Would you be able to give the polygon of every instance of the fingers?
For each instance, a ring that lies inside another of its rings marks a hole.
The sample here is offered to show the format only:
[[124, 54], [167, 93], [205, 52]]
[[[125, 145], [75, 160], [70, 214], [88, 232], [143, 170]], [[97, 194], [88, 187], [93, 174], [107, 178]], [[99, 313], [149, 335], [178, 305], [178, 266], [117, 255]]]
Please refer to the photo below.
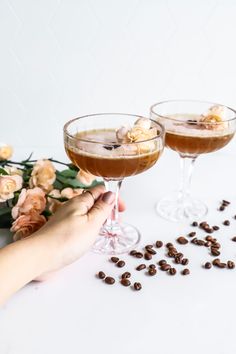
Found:
[[123, 212], [126, 208], [124, 201], [121, 199], [119, 199], [119, 203], [118, 208], [119, 208], [119, 212]]
[[107, 192], [103, 194], [102, 198], [96, 201], [92, 208], [90, 209], [88, 213], [88, 217], [89, 221], [96, 225], [97, 227], [101, 227], [106, 220], [110, 214], [113, 208], [115, 201], [115, 194], [111, 192]]
[[91, 209], [94, 204], [98, 199], [104, 192], [105, 191], [105, 187], [103, 185], [99, 185], [95, 187], [72, 199], [71, 202], [76, 209], [76, 214], [81, 216], [87, 214], [87, 212]]

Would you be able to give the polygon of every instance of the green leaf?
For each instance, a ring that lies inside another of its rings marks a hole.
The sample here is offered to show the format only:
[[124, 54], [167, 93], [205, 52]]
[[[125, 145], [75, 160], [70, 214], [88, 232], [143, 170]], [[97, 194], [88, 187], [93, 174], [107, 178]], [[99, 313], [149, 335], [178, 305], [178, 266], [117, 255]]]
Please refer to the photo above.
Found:
[[59, 181], [56, 179], [53, 184], [53, 186], [55, 189], [59, 189], [59, 190], [63, 189], [63, 184]]
[[76, 166], [72, 164], [68, 164], [68, 166], [70, 169], [78, 172], [80, 169]]
[[63, 188], [69, 187], [73, 188], [77, 188], [88, 189], [97, 185], [102, 184], [104, 183], [96, 180], [90, 185], [89, 186], [82, 183], [78, 180], [75, 178], [67, 178], [60, 174], [61, 173], [57, 171], [56, 173], [57, 177], [57, 181], [59, 181], [62, 185], [63, 183]]
[[75, 170], [69, 169], [65, 169], [67, 170], [59, 171], [58, 170], [58, 175], [60, 175], [64, 177], [70, 178], [74, 178], [76, 177], [78, 172]]
[[42, 213], [42, 215], [46, 217], [47, 218], [52, 215], [52, 212], [47, 209], [45, 209]]
[[1, 168], [0, 169], [0, 175], [8, 175], [7, 171], [5, 169]]

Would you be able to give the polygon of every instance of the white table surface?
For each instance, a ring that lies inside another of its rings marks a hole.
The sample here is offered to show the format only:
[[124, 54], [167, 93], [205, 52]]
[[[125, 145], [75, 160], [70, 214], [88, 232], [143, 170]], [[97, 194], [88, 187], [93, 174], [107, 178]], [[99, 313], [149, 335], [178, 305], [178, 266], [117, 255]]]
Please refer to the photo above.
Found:
[[[144, 272], [135, 272], [134, 267], [141, 262], [127, 255], [120, 257], [128, 262], [126, 268], [118, 269], [108, 261], [108, 257], [89, 253], [74, 264], [61, 271], [52, 279], [44, 283], [31, 283], [19, 292], [4, 305], [0, 312], [0, 354], [88, 354], [97, 353], [128, 354], [155, 353], [196, 354], [202, 353], [229, 354], [236, 352], [235, 331], [236, 305], [236, 270], [214, 269], [206, 270], [201, 267], [202, 263], [211, 259], [206, 248], [190, 245], [177, 247], [190, 258], [191, 275], [184, 277], [178, 274], [172, 277], [161, 271], [154, 277], [145, 276]], [[122, 194], [127, 204], [127, 209], [122, 218], [137, 226], [142, 231], [142, 245], [158, 240], [174, 241], [176, 237], [192, 230], [188, 224], [172, 223], [157, 217], [154, 210], [154, 204], [160, 197], [177, 186], [179, 174], [178, 156], [167, 150], [158, 164], [148, 172], [125, 181]], [[222, 258], [236, 260], [236, 244], [229, 239], [236, 234], [236, 221], [231, 218], [236, 213], [235, 162], [235, 154], [226, 149], [219, 152], [199, 158], [193, 179], [193, 188], [196, 194], [208, 203], [210, 210], [207, 219], [210, 223], [220, 225], [221, 229], [215, 234], [223, 245]], [[116, 277], [126, 270], [131, 271], [133, 280], [141, 281], [143, 288], [140, 292], [135, 292], [116, 283], [113, 287], [106, 285], [95, 277], [95, 273], [99, 270]], [[216, 210], [222, 197], [233, 202], [228, 209], [222, 213]], [[60, 151], [50, 153], [47, 147], [47, 154], [42, 150], [36, 150], [35, 156], [43, 156], [53, 155], [58, 158], [63, 155]], [[9, 239], [8, 231], [1, 230], [0, 246]], [[25, 148], [17, 151], [19, 157], [24, 158], [29, 150]], [[228, 218], [232, 220], [231, 227], [221, 226], [222, 221]], [[163, 250], [154, 258], [157, 260], [162, 258]], [[198, 231], [198, 237], [204, 236], [204, 232]], [[175, 266], [179, 270], [184, 266]]]

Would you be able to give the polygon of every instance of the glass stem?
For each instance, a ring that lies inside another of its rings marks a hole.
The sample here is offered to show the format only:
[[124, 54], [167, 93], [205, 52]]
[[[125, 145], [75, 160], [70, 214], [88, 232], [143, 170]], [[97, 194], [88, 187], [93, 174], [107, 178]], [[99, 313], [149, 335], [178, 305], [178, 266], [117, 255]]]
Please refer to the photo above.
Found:
[[180, 155], [181, 161], [181, 182], [179, 192], [179, 196], [178, 198], [181, 203], [187, 199], [190, 195], [191, 180], [194, 167], [194, 165], [197, 156], [193, 157], [189, 157], [182, 155]]
[[108, 231], [112, 233], [113, 232], [115, 232], [115, 229], [119, 228], [119, 194], [122, 183], [123, 180], [108, 180], [104, 179], [105, 187], [106, 187], [106, 191], [110, 191], [116, 194], [115, 204], [110, 217], [107, 220], [105, 225], [104, 225], [107, 230]]

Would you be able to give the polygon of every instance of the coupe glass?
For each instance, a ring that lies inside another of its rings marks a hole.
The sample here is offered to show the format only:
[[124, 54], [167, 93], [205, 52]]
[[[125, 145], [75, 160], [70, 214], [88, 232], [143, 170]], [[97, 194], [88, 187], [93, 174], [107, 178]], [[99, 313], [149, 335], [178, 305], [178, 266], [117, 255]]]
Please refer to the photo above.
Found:
[[119, 191], [124, 177], [132, 176], [143, 172], [153, 166], [159, 158], [164, 148], [164, 129], [160, 123], [151, 120], [151, 127], [155, 129], [155, 133], [153, 137], [144, 141], [128, 143], [119, 143], [116, 137], [116, 132], [120, 127], [133, 126], [136, 121], [141, 117], [137, 115], [112, 113], [94, 114], [80, 117], [67, 122], [64, 127], [64, 143], [67, 154], [73, 164], [85, 171], [104, 179], [106, 190], [116, 193], [116, 202], [111, 216], [106, 222], [102, 228], [98, 237], [94, 245], [94, 250], [100, 253], [113, 254], [118, 254], [126, 252], [135, 246], [140, 240], [140, 233], [135, 227], [119, 221], [118, 208]]
[[[182, 177], [179, 191], [175, 192], [160, 200], [156, 207], [158, 214], [172, 221], [178, 221], [186, 219], [196, 219], [200, 218], [206, 214], [208, 210], [207, 206], [201, 201], [193, 198], [190, 193], [190, 188], [191, 178], [195, 161], [199, 155], [219, 150], [229, 143], [233, 137], [236, 129], [236, 111], [226, 106], [220, 105], [215, 103], [189, 100], [174, 100], [172, 101], [166, 101], [154, 104], [150, 109], [151, 118], [159, 122], [165, 127], [166, 133], [166, 146], [178, 153], [181, 159]], [[224, 111], [223, 122], [199, 122], [201, 116], [207, 112], [214, 106]]]

